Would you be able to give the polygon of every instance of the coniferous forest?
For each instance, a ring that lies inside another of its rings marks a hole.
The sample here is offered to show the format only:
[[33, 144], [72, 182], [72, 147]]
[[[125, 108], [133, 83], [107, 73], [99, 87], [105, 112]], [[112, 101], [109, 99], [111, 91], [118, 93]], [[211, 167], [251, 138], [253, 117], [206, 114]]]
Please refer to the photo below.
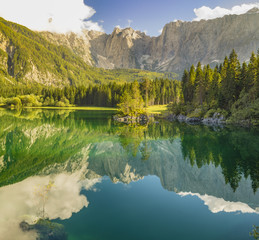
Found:
[[226, 56], [224, 62], [213, 69], [208, 65], [202, 67], [200, 61], [195, 69], [193, 64], [189, 70], [185, 70], [182, 79], [182, 96], [179, 102], [170, 103], [169, 109], [176, 115], [181, 114], [191, 117], [212, 117], [215, 112], [218, 112], [228, 118], [233, 122], [246, 121], [255, 125], [258, 124], [259, 116], [259, 51], [257, 55], [253, 53], [252, 54], [249, 62], [243, 62], [242, 66], [234, 49], [228, 58]]
[[49, 87], [38, 85], [24, 85], [2, 88], [0, 90], [0, 104], [16, 108], [22, 107], [39, 106], [54, 106], [59, 107], [72, 106], [85, 106], [120, 107], [125, 115], [131, 112], [138, 114], [142, 112], [144, 106], [168, 104], [168, 110], [177, 115], [181, 114], [190, 117], [196, 117], [203, 118], [212, 117], [215, 112], [219, 113], [233, 122], [247, 121], [250, 124], [257, 125], [259, 120], [259, 54], [252, 54], [249, 62], [241, 64], [234, 49], [228, 58], [227, 56], [223, 63], [212, 69], [210, 65], [202, 66], [200, 62], [195, 66], [193, 64], [189, 70], [185, 70], [181, 81], [165, 79], [159, 79], [151, 80], [147, 78], [129, 83], [123, 83], [117, 82], [102, 84], [101, 83], [76, 86], [72, 85], [61, 88], [57, 87]]
[[101, 84], [92, 84], [85, 86], [81, 86], [77, 87], [73, 86], [67, 86], [63, 88], [34, 86], [34, 87], [23, 86], [10, 88], [0, 88], [0, 101], [8, 105], [12, 105], [17, 107], [22, 106], [58, 106], [58, 107], [74, 105], [81, 106], [92, 106], [115, 107], [119, 104], [126, 93], [133, 98], [136, 98], [136, 94], [140, 94], [140, 100], [145, 101], [147, 105], [155, 105], [168, 104], [171, 102], [178, 102], [181, 95], [181, 86], [180, 82], [176, 80], [160, 79], [151, 80], [145, 79], [140, 82], [135, 81], [131, 83], [126, 83], [122, 84], [118, 82], [117, 83]]

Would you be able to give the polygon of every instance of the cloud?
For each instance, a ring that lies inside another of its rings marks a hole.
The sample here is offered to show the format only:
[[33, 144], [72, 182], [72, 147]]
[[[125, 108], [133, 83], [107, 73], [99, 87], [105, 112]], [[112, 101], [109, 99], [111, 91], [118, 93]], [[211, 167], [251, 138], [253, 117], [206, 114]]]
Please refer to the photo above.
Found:
[[[134, 20], [129, 19], [128, 18], [127, 23], [128, 24], [122, 25], [119, 24], [114, 27], [116, 28], [123, 29], [131, 27], [131, 25], [133, 21]], [[120, 19], [119, 21], [121, 21]]]
[[84, 29], [91, 30], [99, 31], [103, 31], [102, 25], [101, 27], [97, 22], [88, 21], [84, 21], [83, 23]]
[[246, 204], [241, 202], [234, 202], [226, 201], [222, 198], [218, 198], [213, 196], [210, 196], [206, 194], [205, 195], [201, 195], [198, 193], [185, 192], [181, 192], [177, 194], [183, 197], [188, 196], [196, 196], [202, 200], [203, 202], [204, 200], [204, 204], [208, 206], [209, 210], [213, 213], [226, 212], [228, 213], [233, 212], [252, 213], [257, 213], [258, 215], [258, 212], [250, 207]]
[[93, 8], [84, 4], [83, 0], [22, 0], [24, 1], [18, 0], [0, 0], [0, 16], [7, 20], [15, 22], [25, 26], [33, 30], [44, 31], [52, 31], [62, 33], [71, 32], [69, 31], [77, 32], [81, 32], [82, 29], [87, 29], [94, 30], [103, 31], [102, 26], [95, 22], [89, 20], [96, 12]]
[[161, 34], [162, 34], [163, 30], [163, 29], [162, 27], [159, 31], [158, 29], [158, 33]]
[[133, 21], [133, 20], [128, 19], [128, 26], [126, 27], [131, 27], [131, 25]]
[[47, 194], [46, 192], [45, 211], [46, 216], [51, 220], [59, 218], [62, 219], [67, 219], [71, 217], [73, 213], [79, 212], [82, 208], [87, 207], [89, 203], [85, 195], [81, 194], [81, 189], [93, 189], [95, 184], [101, 181], [100, 179], [90, 179], [81, 180], [81, 170], [72, 174], [62, 173], [62, 174], [39, 177], [31, 177], [21, 182], [0, 188], [0, 211], [1, 215], [0, 220], [0, 233], [1, 239], [17, 239], [26, 240], [32, 240], [36, 239], [36, 235], [34, 234], [21, 231], [19, 223], [25, 220], [27, 222], [31, 224], [35, 222], [41, 215], [43, 203], [42, 193], [45, 186], [52, 182], [54, 183]]
[[244, 4], [235, 6], [230, 9], [228, 9], [220, 7], [219, 6], [213, 9], [210, 9], [212, 8], [205, 6], [201, 6], [203, 7], [196, 9], [195, 7], [194, 12], [197, 17], [192, 20], [194, 21], [199, 21], [203, 19], [206, 20], [218, 18], [222, 17], [226, 15], [234, 15], [234, 14], [238, 15], [243, 14], [255, 7], [259, 8], [259, 3], [253, 3], [249, 4]]

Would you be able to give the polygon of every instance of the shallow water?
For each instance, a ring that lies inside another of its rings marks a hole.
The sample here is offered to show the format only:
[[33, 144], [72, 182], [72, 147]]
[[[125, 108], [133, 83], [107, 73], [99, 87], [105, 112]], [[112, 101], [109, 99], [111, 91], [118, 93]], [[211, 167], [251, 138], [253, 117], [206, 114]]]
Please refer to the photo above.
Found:
[[[258, 191], [259, 171], [259, 134], [257, 130], [229, 127], [224, 128], [188, 125], [163, 121], [145, 126], [136, 126], [117, 124], [112, 121], [112, 112], [82, 111], [33, 110], [20, 112], [0, 110], [0, 236], [4, 239], [35, 239], [39, 236], [43, 239], [48, 239], [46, 229], [51, 229], [58, 239], [75, 239], [232, 239], [252, 239], [249, 235], [255, 225], [259, 226], [259, 195]], [[26, 232], [18, 225], [23, 221], [33, 225], [41, 218], [48, 219], [48, 224], [54, 223], [54, 227], [48, 225], [44, 230], [33, 227]]]

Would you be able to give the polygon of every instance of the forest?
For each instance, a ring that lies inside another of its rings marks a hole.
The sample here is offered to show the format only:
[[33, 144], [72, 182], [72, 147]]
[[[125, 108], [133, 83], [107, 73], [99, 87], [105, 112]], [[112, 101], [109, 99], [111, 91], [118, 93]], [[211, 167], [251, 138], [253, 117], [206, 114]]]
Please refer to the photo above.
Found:
[[193, 64], [190, 69], [184, 71], [181, 84], [182, 95], [179, 102], [174, 102], [169, 105], [170, 111], [177, 115], [180, 114], [191, 117], [211, 117], [217, 111], [233, 122], [248, 121], [252, 124], [255, 125], [259, 124], [259, 50], [258, 54], [252, 53], [249, 63], [245, 62], [241, 65], [234, 49], [228, 58], [226, 56], [224, 62], [213, 69], [208, 65], [202, 67], [200, 61], [195, 69]]
[[40, 85], [15, 85], [11, 87], [0, 88], [0, 104], [8, 107], [15, 108], [37, 106], [54, 106], [58, 107], [75, 106], [87, 106], [120, 107], [122, 115], [137, 115], [143, 112], [144, 108], [151, 105], [162, 105], [167, 104], [169, 113], [177, 115], [181, 114], [190, 117], [194, 117], [203, 118], [212, 117], [215, 112], [219, 113], [231, 122], [237, 123], [242, 122], [246, 122], [250, 125], [259, 125], [259, 54], [252, 53], [249, 62], [245, 62], [241, 65], [234, 49], [229, 56], [225, 58], [224, 62], [213, 69], [208, 65], [202, 66], [199, 61], [197, 67], [191, 66], [190, 70], [185, 70], [181, 81], [158, 78], [154, 80], [147, 78], [137, 81], [123, 83], [119, 82], [99, 83], [76, 86], [72, 85], [61, 88], [57, 87], [48, 87]]
[[141, 101], [147, 105], [153, 105], [168, 104], [171, 102], [175, 102], [179, 101], [181, 94], [181, 84], [178, 80], [160, 79], [150, 80], [146, 78], [139, 82], [135, 80], [134, 82], [128, 83], [121, 83], [117, 82], [106, 84], [90, 84], [86, 86], [81, 86], [77, 87], [73, 86], [67, 86], [63, 88], [53, 87], [32, 86], [32, 87], [23, 86], [8, 88], [0, 88], [0, 103], [17, 108], [24, 106], [24, 107], [37, 106], [53, 106], [62, 107], [74, 105], [81, 106], [92, 106], [115, 107], [120, 103], [125, 95], [127, 95], [134, 99], [138, 99], [138, 105]]

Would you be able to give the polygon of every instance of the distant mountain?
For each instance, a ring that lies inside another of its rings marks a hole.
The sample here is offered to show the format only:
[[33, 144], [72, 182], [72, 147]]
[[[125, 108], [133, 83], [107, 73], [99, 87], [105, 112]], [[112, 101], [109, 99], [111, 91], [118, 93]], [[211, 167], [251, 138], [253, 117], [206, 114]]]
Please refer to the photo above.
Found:
[[[61, 41], [58, 41], [57, 37], [51, 39], [51, 34], [34, 32], [25, 27], [5, 20], [0, 17], [0, 82], [1, 86], [20, 83], [25, 84], [35, 83], [49, 86], [50, 85], [60, 86], [69, 85], [79, 85], [91, 83], [96, 83], [118, 81], [124, 82], [128, 81], [139, 80], [146, 77], [152, 78], [171, 77], [176, 75], [168, 74], [164, 74], [132, 69], [130, 70], [107, 70], [90, 66], [94, 62], [87, 51], [87, 47], [84, 48], [85, 42], [80, 41], [80, 38], [74, 34], [67, 35], [66, 37], [60, 36]], [[67, 39], [74, 44], [68, 47]]]
[[160, 36], [156, 37], [150, 37], [140, 31], [136, 31], [131, 28], [121, 29], [115, 28], [112, 34], [108, 34], [92, 31], [86, 31], [80, 36], [74, 34], [62, 35], [50, 33], [40, 33], [54, 43], [65, 44], [77, 54], [84, 58], [86, 62], [94, 66], [101, 67], [108, 69], [119, 68], [136, 68], [162, 72], [176, 72], [181, 74], [185, 68], [187, 68], [199, 61], [203, 64], [210, 64], [214, 65], [223, 61], [226, 55], [229, 55], [233, 48], [235, 49], [241, 61], [245, 61], [249, 59], [252, 51], [256, 52], [259, 47], [259, 9], [255, 8], [242, 15], [230, 15], [211, 20], [205, 20], [189, 22], [185, 22], [179, 21], [166, 24]]
[[163, 77], [176, 78], [175, 72], [181, 75], [185, 68], [189, 68], [192, 64], [196, 65], [199, 61], [203, 64], [209, 64], [214, 65], [223, 61], [226, 55], [235, 49], [241, 61], [247, 61], [250, 57], [252, 51], [256, 52], [259, 47], [259, 9], [255, 8], [242, 15], [231, 15], [216, 19], [187, 22], [178, 21], [166, 24], [160, 36], [151, 38], [144, 33], [129, 28], [123, 29], [115, 28], [112, 34], [86, 30], [79, 34], [72, 33], [64, 34], [45, 32], [34, 32], [23, 26], [0, 19], [0, 84], [5, 85], [18, 82], [25, 83], [38, 83], [46, 85], [64, 86], [69, 84], [76, 85], [86, 84], [92, 82], [131, 81], [135, 79]]

